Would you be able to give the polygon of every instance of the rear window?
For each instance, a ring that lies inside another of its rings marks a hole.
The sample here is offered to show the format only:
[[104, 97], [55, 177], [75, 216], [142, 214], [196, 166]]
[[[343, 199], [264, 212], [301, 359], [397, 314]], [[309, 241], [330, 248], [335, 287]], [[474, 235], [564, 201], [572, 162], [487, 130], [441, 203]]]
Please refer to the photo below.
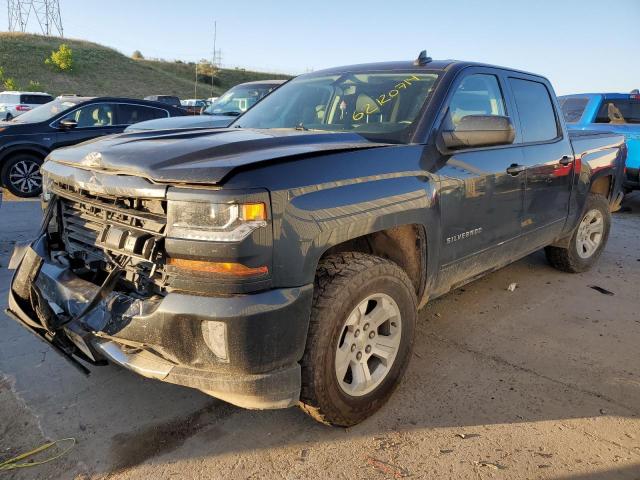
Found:
[[536, 142], [552, 140], [558, 136], [558, 128], [554, 111], [550, 96], [548, 91], [544, 84], [534, 81], [512, 78], [509, 79], [512, 88], [520, 120], [523, 138], [523, 143]]
[[180, 105], [180, 100], [178, 97], [168, 96], [158, 96], [157, 102], [158, 101], [167, 104], [177, 106], [175, 105]]
[[574, 123], [578, 122], [581, 118], [586, 107], [588, 103], [589, 99], [584, 97], [577, 98], [573, 97], [567, 98], [560, 98], [559, 101], [565, 121], [568, 123]]
[[640, 101], [633, 99], [616, 99], [614, 100], [604, 100], [600, 108], [596, 118], [596, 123], [621, 124], [640, 124]]
[[26, 104], [35, 104], [40, 105], [48, 103], [54, 99], [50, 96], [46, 95], [38, 95], [22, 94], [21, 97], [21, 102], [19, 103]]

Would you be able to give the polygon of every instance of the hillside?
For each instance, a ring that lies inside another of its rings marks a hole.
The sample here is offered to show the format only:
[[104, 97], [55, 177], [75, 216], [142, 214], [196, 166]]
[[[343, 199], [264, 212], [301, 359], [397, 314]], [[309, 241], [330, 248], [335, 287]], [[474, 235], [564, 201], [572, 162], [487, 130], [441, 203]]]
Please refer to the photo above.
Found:
[[[26, 88], [30, 81], [38, 81], [42, 89], [54, 95], [72, 93], [90, 96], [104, 96], [109, 95], [139, 98], [153, 94], [163, 94], [176, 95], [182, 98], [194, 98], [195, 65], [183, 63], [145, 60], [134, 60], [113, 49], [83, 40], [65, 39], [28, 34], [0, 32], [0, 67], [4, 70], [5, 76], [14, 78], [20, 88]], [[240, 82], [270, 78], [288, 78], [284, 75], [236, 70], [221, 69], [217, 76], [218, 83], [213, 93], [217, 95]], [[45, 65], [44, 60], [62, 43], [66, 43], [73, 51], [74, 68], [72, 72], [66, 73], [59, 72], [49, 65]], [[198, 97], [210, 97], [211, 88], [210, 84], [198, 83]], [[5, 89], [0, 84], [0, 91]]]

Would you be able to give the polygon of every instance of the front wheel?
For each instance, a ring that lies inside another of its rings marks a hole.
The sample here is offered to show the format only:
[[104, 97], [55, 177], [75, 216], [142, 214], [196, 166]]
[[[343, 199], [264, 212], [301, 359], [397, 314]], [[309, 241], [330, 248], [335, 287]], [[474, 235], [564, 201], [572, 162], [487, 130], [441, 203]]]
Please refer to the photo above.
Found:
[[611, 214], [607, 199], [601, 195], [595, 194], [589, 194], [585, 211], [580, 222], [574, 231], [567, 247], [561, 247], [549, 246], [545, 248], [546, 257], [551, 265], [560, 270], [572, 273], [577, 273], [589, 270], [595, 263], [602, 253], [607, 241], [610, 232], [611, 222]]
[[24, 198], [35, 197], [41, 193], [42, 189], [42, 178], [40, 172], [40, 168], [42, 161], [40, 158], [30, 154], [19, 154], [6, 161], [1, 170], [1, 178], [2, 182], [13, 195]]
[[393, 262], [367, 254], [349, 252], [330, 256], [322, 260], [317, 272], [310, 326], [306, 348], [302, 363], [302, 379], [301, 408], [318, 421], [331, 425], [352, 426], [364, 420], [380, 408], [392, 394], [405, 372], [411, 355], [417, 312], [417, 301], [413, 286], [405, 272]]

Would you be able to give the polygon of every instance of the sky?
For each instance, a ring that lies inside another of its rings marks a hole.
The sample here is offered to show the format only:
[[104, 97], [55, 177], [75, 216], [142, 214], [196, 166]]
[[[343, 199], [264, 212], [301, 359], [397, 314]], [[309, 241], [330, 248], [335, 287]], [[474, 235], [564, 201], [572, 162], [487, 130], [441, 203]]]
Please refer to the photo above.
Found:
[[[217, 24], [217, 46], [221, 51], [221, 63], [226, 66], [294, 74], [335, 66], [380, 61], [414, 59], [423, 48], [435, 59], [455, 59], [485, 62], [543, 74], [550, 79], [559, 95], [591, 91], [629, 91], [640, 86], [640, 0], [504, 0], [439, 0], [350, 0], [283, 1], [155, 0], [60, 0], [65, 37], [89, 40], [112, 47], [127, 55], [138, 49], [147, 57], [196, 61], [212, 57], [214, 20]], [[7, 0], [0, 0], [0, 30], [8, 29]], [[37, 32], [38, 24], [31, 24], [30, 31]]]

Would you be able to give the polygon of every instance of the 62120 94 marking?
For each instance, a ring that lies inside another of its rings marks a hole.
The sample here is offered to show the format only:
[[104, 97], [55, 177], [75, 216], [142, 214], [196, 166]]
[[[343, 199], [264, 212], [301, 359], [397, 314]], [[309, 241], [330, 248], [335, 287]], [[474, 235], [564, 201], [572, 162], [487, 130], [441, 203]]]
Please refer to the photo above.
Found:
[[355, 121], [360, 121], [365, 115], [369, 116], [379, 111], [379, 107], [389, 102], [394, 98], [399, 95], [400, 91], [401, 90], [411, 86], [413, 81], [419, 81], [420, 79], [414, 75], [411, 75], [396, 85], [394, 89], [392, 89], [386, 93], [381, 94], [375, 101], [376, 103], [373, 105], [366, 103], [364, 112], [354, 112], [351, 118]]

